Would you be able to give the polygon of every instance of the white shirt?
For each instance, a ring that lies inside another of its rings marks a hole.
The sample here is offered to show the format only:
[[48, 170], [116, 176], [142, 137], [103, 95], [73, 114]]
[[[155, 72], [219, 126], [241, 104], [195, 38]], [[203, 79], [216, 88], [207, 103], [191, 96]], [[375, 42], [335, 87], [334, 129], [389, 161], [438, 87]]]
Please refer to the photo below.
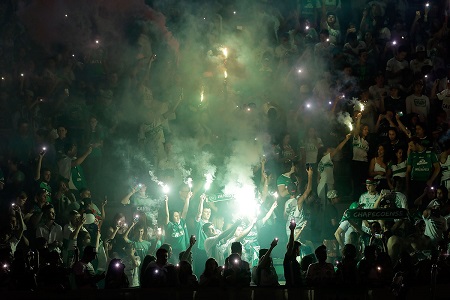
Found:
[[57, 241], [61, 243], [63, 242], [63, 234], [62, 227], [56, 223], [54, 221], [52, 225], [49, 229], [45, 224], [41, 224], [36, 230], [36, 237], [43, 237], [47, 240], [48, 244], [52, 244], [53, 242]]
[[430, 102], [428, 97], [424, 95], [418, 96], [417, 96], [413, 94], [406, 98], [406, 112], [407, 114], [414, 113], [418, 114], [422, 122], [425, 122], [430, 111]]
[[441, 101], [442, 101], [442, 108], [447, 114], [447, 121], [450, 121], [450, 90], [448, 89], [446, 89], [441, 92], [437, 94], [437, 98]]
[[356, 161], [361, 161], [366, 162], [368, 161], [367, 157], [367, 153], [369, 150], [369, 143], [358, 135], [353, 137], [353, 160]]
[[320, 175], [319, 185], [328, 184], [329, 186], [334, 184], [334, 176], [333, 172], [334, 168], [333, 162], [332, 162], [330, 153], [329, 153], [323, 157], [320, 161], [318, 165], [318, 171]]
[[352, 232], [356, 232], [356, 231], [353, 227], [348, 220], [345, 220], [340, 223], [339, 228], [341, 228], [344, 233], [344, 244], [350, 244], [350, 235]]
[[[400, 61], [399, 61], [394, 57], [389, 60], [388, 61], [386, 65], [386, 71], [394, 73], [396, 73], [402, 70], [409, 68], [409, 65], [407, 61], [406, 60]], [[398, 77], [393, 78], [388, 80], [389, 84], [392, 85], [390, 84], [400, 83], [401, 79], [401, 78], [397, 76]]]

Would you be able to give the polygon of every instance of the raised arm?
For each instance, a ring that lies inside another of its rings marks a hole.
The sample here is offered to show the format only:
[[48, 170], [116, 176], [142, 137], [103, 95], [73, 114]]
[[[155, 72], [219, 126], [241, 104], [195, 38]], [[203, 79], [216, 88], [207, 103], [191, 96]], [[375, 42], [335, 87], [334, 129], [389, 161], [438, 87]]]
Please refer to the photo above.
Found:
[[199, 205], [198, 207], [197, 214], [195, 220], [197, 222], [199, 222], [201, 217], [202, 211], [203, 213], [203, 208], [204, 202], [206, 199], [206, 195], [203, 193], [200, 197]]
[[75, 229], [74, 231], [70, 233], [69, 237], [69, 241], [73, 241], [77, 239], [78, 235], [86, 220], [86, 218], [85, 217], [81, 217], [75, 225]]
[[164, 225], [167, 225], [169, 222], [169, 214], [168, 201], [168, 197], [169, 196], [165, 195], [165, 200], [164, 198], [165, 204], [165, 213], [163, 221], [164, 219]]
[[253, 219], [250, 225], [242, 232], [240, 236], [239, 236], [234, 240], [237, 242], [242, 241], [250, 232], [254, 226], [256, 222], [256, 218], [254, 219]]
[[189, 243], [189, 246], [185, 251], [180, 260], [181, 261], [188, 261], [190, 254], [191, 256], [191, 251], [196, 242], [197, 241], [195, 236], [193, 235], [191, 235]]
[[404, 132], [408, 137], [409, 138], [411, 138], [411, 133], [404, 125], [401, 121], [400, 117], [397, 113], [396, 115], [396, 119], [398, 124], [398, 128], [400, 128], [400, 130]]
[[278, 205], [278, 202], [276, 201], [274, 201], [271, 207], [264, 217], [263, 217], [262, 221], [261, 221], [263, 225], [265, 224], [272, 214], [275, 209]]
[[294, 245], [294, 232], [296, 225], [295, 221], [291, 221], [290, 226], [289, 224], [290, 234], [287, 247], [286, 255], [290, 257], [294, 256], [293, 255]]
[[258, 267], [263, 268], [267, 268], [270, 263], [270, 256], [273, 249], [277, 246], [278, 242], [278, 238], [275, 238], [272, 242], [269, 249], [266, 253], [260, 260], [258, 264]]
[[336, 148], [331, 151], [330, 156], [332, 159], [339, 151], [343, 150], [342, 149], [351, 137], [351, 133], [347, 134], [345, 138]]
[[355, 137], [359, 136], [361, 129], [361, 121], [362, 115], [360, 111], [357, 115], [355, 127], [353, 133], [353, 134]]
[[307, 186], [305, 191], [297, 200], [297, 206], [300, 211], [302, 208], [303, 202], [306, 200], [310, 193], [312, 189], [312, 183], [313, 171], [311, 167], [310, 166], [307, 170], [308, 180]]
[[126, 243], [130, 243], [132, 241], [130, 240], [129, 239], [129, 234], [132, 229], [136, 224], [136, 223], [134, 220], [132, 223], [127, 229], [124, 234], [124, 237], [123, 238]]
[[186, 216], [189, 208], [190, 200], [193, 194], [192, 192], [189, 192], [184, 202], [184, 206], [182, 211], [181, 213], [181, 217], [182, 219], [186, 219]]
[[233, 234], [241, 222], [241, 220], [237, 220], [231, 227], [226, 230], [222, 232], [218, 235], [217, 241], [219, 241], [228, 236], [231, 234]]
[[82, 164], [86, 158], [90, 155], [92, 151], [92, 147], [89, 147], [87, 151], [81, 156], [71, 162], [71, 167], [75, 167]]
[[39, 154], [36, 168], [35, 173], [34, 179], [37, 181], [40, 179], [42, 163], [43, 158], [45, 154], [45, 151], [41, 151]]
[[127, 195], [122, 198], [121, 203], [121, 204], [125, 205], [130, 204], [130, 200], [131, 196], [135, 194], [137, 190], [137, 187], [133, 187], [132, 189]]

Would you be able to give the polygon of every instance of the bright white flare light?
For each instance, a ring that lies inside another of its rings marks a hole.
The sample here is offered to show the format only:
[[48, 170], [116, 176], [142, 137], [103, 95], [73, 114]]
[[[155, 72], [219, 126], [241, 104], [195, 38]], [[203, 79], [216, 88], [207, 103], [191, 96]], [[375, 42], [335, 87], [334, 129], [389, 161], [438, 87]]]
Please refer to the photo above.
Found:
[[254, 190], [252, 186], [248, 185], [249, 186], [236, 187], [233, 193], [235, 196], [236, 209], [235, 210], [238, 217], [249, 218], [253, 218], [257, 216], [260, 205], [255, 197]]
[[208, 173], [204, 175], [206, 180], [204, 187], [205, 191], [208, 191], [210, 188], [213, 181], [213, 175], [209, 173]]
[[189, 177], [187, 180], [187, 183], [190, 189], [191, 189], [193, 185], [192, 184], [192, 178]]
[[224, 72], [224, 78], [227, 79], [228, 75], [226, 69]]
[[222, 48], [222, 52], [226, 59], [228, 56], [228, 49], [226, 48]]
[[163, 192], [164, 194], [168, 194], [170, 190], [170, 188], [167, 184], [163, 184], [162, 187]]

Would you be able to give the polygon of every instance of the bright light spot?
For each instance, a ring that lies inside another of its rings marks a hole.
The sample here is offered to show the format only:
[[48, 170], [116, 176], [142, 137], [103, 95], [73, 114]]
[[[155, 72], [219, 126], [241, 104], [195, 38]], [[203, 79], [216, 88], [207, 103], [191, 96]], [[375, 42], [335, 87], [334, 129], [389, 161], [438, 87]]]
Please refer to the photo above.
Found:
[[66, 19], [68, 16], [66, 13], [65, 15]]
[[72, 57], [75, 57], [75, 54], [72, 54]]
[[257, 138], [253, 139], [256, 141], [257, 141]]
[[427, 78], [429, 76], [426, 75], [423, 77]]
[[398, 43], [395, 41], [393, 41], [392, 44], [395, 45]]
[[228, 56], [228, 50], [226, 47], [221, 49], [223, 54], [225, 57], [226, 59]]
[[5, 78], [3, 77], [0, 78], [3, 80], [5, 80]]
[[117, 269], [118, 268], [120, 267], [120, 263], [116, 263], [115, 265]]
[[327, 102], [330, 104], [328, 105], [332, 105], [332, 102], [331, 101]]
[[189, 177], [187, 180], [187, 183], [190, 189], [191, 189], [193, 185], [192, 184], [192, 178]]
[[239, 260], [238, 262], [238, 259], [235, 259], [234, 262], [236, 264], [238, 264]]
[[298, 73], [302, 73], [302, 70], [300, 69], [299, 68]]
[[204, 175], [206, 180], [205, 185], [204, 184], [205, 191], [208, 191], [210, 189], [211, 185], [211, 184], [213, 181], [213, 175], [209, 173], [208, 173]]
[[326, 42], [329, 42], [329, 38], [328, 39], [327, 37]]
[[277, 192], [274, 192], [273, 195], [275, 199], [276, 197], [276, 200], [279, 196]]
[[425, 6], [428, 7], [429, 7], [430, 4], [427, 2]]
[[353, 129], [353, 125], [350, 123], [347, 124], [347, 125], [350, 131], [354, 130]]
[[308, 102], [306, 105], [307, 108], [310, 108], [311, 106]]
[[139, 214], [138, 216], [136, 213], [135, 218], [139, 218]]
[[235, 201], [236, 207], [235, 211], [237, 216], [241, 217], [245, 217], [252, 218], [258, 215], [259, 204], [255, 197], [254, 190], [251, 185], [245, 185], [243, 186], [236, 186], [231, 188], [231, 194], [235, 195], [236, 199]]
[[236, 14], [236, 11], [234, 11], [233, 14]]
[[170, 187], [168, 185], [164, 184], [163, 183], [162, 188], [164, 194], [168, 194], [170, 190]]
[[378, 271], [381, 271], [381, 267], [379, 265], [377, 268]]
[[158, 274], [160, 272], [157, 270], [155, 270], [155, 274]]
[[41, 149], [45, 151], [46, 149], [46, 147], [44, 147]]
[[247, 111], [251, 111], [251, 109], [249, 108], [247, 108]]
[[403, 39], [404, 39], [404, 36], [400, 37]]
[[98, 44], [99, 42], [100, 41], [96, 40], [95, 43]]
[[226, 69], [224, 72], [224, 78], [227, 79], [228, 75]]
[[311, 27], [307, 26], [305, 28], [306, 30], [310, 30], [308, 29]]
[[25, 74], [21, 73], [20, 76], [23, 77], [24, 75]]
[[206, 17], [202, 18], [205, 20], [206, 20]]

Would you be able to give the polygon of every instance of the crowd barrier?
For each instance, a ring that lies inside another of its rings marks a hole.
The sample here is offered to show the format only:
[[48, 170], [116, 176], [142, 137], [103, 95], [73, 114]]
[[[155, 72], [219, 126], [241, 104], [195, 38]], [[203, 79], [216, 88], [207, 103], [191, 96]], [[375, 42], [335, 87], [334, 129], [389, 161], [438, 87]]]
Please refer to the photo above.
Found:
[[[111, 290], [87, 290], [65, 291], [36, 291], [24, 292], [2, 291], [2, 299], [28, 299], [65, 300], [110, 300], [115, 299], [132, 300], [149, 300], [153, 299], [162, 300], [204, 300], [208, 299], [219, 300], [257, 300], [261, 299], [280, 300], [356, 300], [372, 300], [380, 299], [384, 300], [397, 299], [390, 290], [389, 288], [375, 288], [371, 289], [354, 286], [352, 287], [339, 287], [288, 289], [281, 287], [271, 288], [256, 287], [240, 288], [201, 288], [197, 290], [176, 288], [144, 289], [134, 288]], [[410, 300], [423, 299], [432, 300], [442, 300], [450, 298], [450, 285], [438, 285], [433, 289], [429, 286], [412, 287], [407, 292], [405, 299]]]

